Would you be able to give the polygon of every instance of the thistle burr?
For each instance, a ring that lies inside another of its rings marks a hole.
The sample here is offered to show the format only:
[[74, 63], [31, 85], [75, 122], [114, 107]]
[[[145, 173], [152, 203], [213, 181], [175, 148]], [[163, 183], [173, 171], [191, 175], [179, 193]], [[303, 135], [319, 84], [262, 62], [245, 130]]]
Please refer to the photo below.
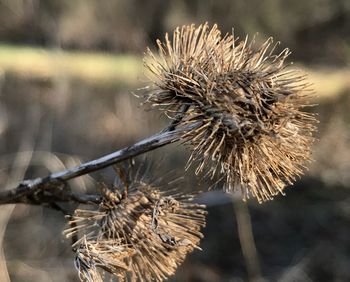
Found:
[[[150, 184], [142, 178], [134, 176], [130, 184], [124, 187], [111, 187], [101, 184], [103, 199], [97, 210], [86, 210], [78, 209], [70, 219], [70, 227], [64, 232], [67, 237], [80, 236], [80, 238], [73, 246], [76, 251], [75, 265], [78, 270], [80, 279], [87, 282], [100, 281], [105, 274], [129, 281], [161, 281], [174, 274], [177, 268], [183, 261], [188, 254], [198, 247], [200, 240], [203, 236], [201, 230], [205, 225], [205, 217], [206, 213], [203, 205], [192, 203], [193, 196], [177, 192], [162, 192], [154, 182]], [[166, 184], [166, 188], [170, 188], [171, 184]], [[115, 182], [121, 184], [120, 180]]]
[[286, 48], [279, 53], [275, 52], [277, 46], [271, 37], [259, 47], [254, 41], [239, 41], [232, 35], [227, 34], [223, 36], [216, 25], [210, 28], [207, 23], [197, 27], [193, 25], [176, 28], [171, 38], [166, 34], [164, 42], [157, 41], [158, 55], [149, 50], [145, 59], [145, 65], [150, 74], [151, 84], [143, 96], [145, 103], [159, 108], [168, 116], [173, 119], [185, 105], [187, 109], [178, 125], [187, 125], [201, 122], [197, 126], [181, 135], [183, 142], [189, 146], [192, 153], [188, 164], [197, 163], [196, 174], [202, 173], [213, 178], [217, 176], [223, 180], [223, 189], [229, 192], [240, 190], [244, 200], [252, 196], [260, 202], [272, 199], [275, 195], [284, 193], [284, 188], [295, 181], [297, 177], [303, 174], [306, 162], [310, 160], [311, 154], [310, 147], [314, 140], [312, 134], [315, 129], [315, 116], [303, 109], [310, 104], [310, 88], [305, 75], [300, 71], [289, 68], [285, 61], [291, 52]]

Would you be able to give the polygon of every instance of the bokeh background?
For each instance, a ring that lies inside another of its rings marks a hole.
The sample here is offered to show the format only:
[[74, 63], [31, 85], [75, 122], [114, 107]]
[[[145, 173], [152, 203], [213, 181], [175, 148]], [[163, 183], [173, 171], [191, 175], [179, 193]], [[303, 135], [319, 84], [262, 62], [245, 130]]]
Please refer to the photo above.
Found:
[[[286, 196], [278, 196], [274, 201], [260, 205], [251, 200], [248, 205], [217, 191], [205, 194], [199, 199], [208, 205], [209, 216], [201, 251], [194, 251], [170, 281], [350, 281], [350, 45], [350, 0], [251, 0], [247, 1], [181, 0], [168, 1], [162, 0], [143, 1], [137, 0], [0, 0], [0, 188], [4, 189], [12, 187], [20, 180], [45, 175], [113, 151], [159, 131], [166, 125], [166, 120], [157, 113], [143, 111], [132, 92], [146, 84], [141, 58], [147, 46], [154, 49], [154, 42], [179, 25], [208, 22], [218, 23], [223, 32], [231, 32], [233, 27], [237, 36], [258, 34], [259, 41], [271, 36], [281, 42], [281, 48], [288, 47], [293, 51], [290, 60], [307, 71], [318, 97], [314, 100], [320, 118], [318, 141], [313, 148], [315, 161], [309, 165], [310, 169], [294, 186], [286, 189]], [[66, 223], [61, 214], [48, 208], [18, 205], [0, 207], [0, 281], [78, 281], [69, 244], [60, 234]], [[182, 171], [188, 155], [185, 148], [174, 145], [151, 154], [148, 159], [157, 163], [161, 155], [166, 169], [175, 169], [188, 180], [186, 185], [192, 189], [206, 189], [206, 184], [195, 178], [192, 171]], [[98, 181], [111, 182], [113, 174], [107, 169], [69, 182], [72, 188], [82, 191], [92, 189]]]

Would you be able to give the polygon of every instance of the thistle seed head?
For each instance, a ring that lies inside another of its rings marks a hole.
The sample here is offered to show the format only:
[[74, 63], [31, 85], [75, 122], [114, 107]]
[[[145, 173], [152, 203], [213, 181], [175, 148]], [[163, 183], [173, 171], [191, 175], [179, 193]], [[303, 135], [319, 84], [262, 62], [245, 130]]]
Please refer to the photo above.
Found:
[[[186, 255], [198, 247], [199, 242], [202, 237], [201, 229], [205, 224], [205, 213], [204, 206], [192, 203], [193, 196], [171, 192], [162, 192], [158, 187], [154, 187], [154, 183], [150, 184], [136, 177], [127, 187], [118, 187], [110, 188], [105, 185], [101, 188], [104, 199], [97, 210], [76, 210], [70, 221], [72, 227], [65, 230], [66, 237], [83, 234], [82, 238], [72, 246], [77, 249], [76, 265], [82, 281], [91, 281], [84, 277], [102, 277], [97, 269], [99, 268], [120, 278], [141, 281], [160, 281], [175, 273], [176, 268], [185, 259]], [[118, 192], [124, 189], [123, 193]]]
[[286, 185], [291, 184], [303, 173], [305, 162], [310, 160], [310, 147], [313, 142], [312, 132], [315, 131], [315, 116], [302, 110], [310, 101], [310, 90], [304, 74], [297, 70], [286, 68], [285, 60], [291, 52], [287, 49], [275, 54], [278, 43], [274, 45], [271, 37], [258, 48], [254, 41], [248, 42], [247, 38], [240, 42], [232, 35], [222, 36], [216, 25], [211, 28], [206, 23], [198, 27], [193, 25], [175, 29], [171, 39], [165, 35], [165, 42], [157, 41], [159, 54], [155, 55], [149, 49], [145, 61], [145, 66], [149, 71], [152, 84], [143, 96], [145, 103], [160, 108], [164, 113], [172, 118], [187, 104], [188, 109], [183, 115], [179, 125], [200, 124], [182, 135], [182, 140], [191, 147], [192, 153], [188, 164], [197, 163], [196, 174], [203, 172], [211, 177], [218, 176], [224, 182], [224, 190], [228, 191], [241, 190], [244, 199], [254, 196], [259, 202], [272, 199], [275, 194], [282, 193]]
[[111, 240], [105, 239], [97, 240], [92, 238], [88, 239], [84, 235], [76, 251], [75, 266], [78, 271], [80, 280], [86, 282], [102, 282], [104, 275], [99, 272], [98, 268], [102, 269], [109, 273], [111, 273], [117, 277], [122, 278], [124, 272], [129, 270], [129, 268], [125, 261], [127, 261], [129, 257], [133, 255], [134, 250], [126, 245], [116, 240]]

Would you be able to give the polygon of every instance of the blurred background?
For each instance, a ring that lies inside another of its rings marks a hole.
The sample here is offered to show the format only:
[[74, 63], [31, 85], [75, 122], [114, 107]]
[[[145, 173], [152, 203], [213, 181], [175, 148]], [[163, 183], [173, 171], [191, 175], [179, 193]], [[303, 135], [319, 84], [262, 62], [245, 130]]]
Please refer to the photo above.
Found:
[[[319, 114], [320, 124], [314, 151], [314, 161], [306, 175], [293, 186], [286, 189], [287, 196], [278, 196], [274, 201], [260, 205], [251, 200], [247, 205], [220, 192], [206, 193], [200, 200], [208, 205], [209, 216], [201, 251], [196, 251], [188, 257], [171, 281], [350, 281], [350, 31], [350, 0], [266, 0], [232, 1], [196, 0], [152, 1], [130, 0], [0, 0], [0, 188], [13, 187], [21, 179], [43, 176], [50, 172], [64, 169], [113, 151], [159, 131], [166, 125], [166, 120], [157, 113], [143, 111], [132, 92], [146, 84], [141, 58], [147, 46], [154, 49], [154, 42], [179, 25], [208, 22], [218, 23], [223, 32], [231, 32], [233, 26], [236, 34], [241, 37], [258, 33], [261, 40], [271, 36], [282, 42], [281, 48], [288, 47], [292, 50], [291, 60], [307, 71], [318, 97], [313, 101], [318, 105], [312, 110]], [[18, 205], [0, 207], [0, 281], [78, 281], [69, 244], [61, 235], [66, 221], [60, 213], [47, 208]], [[182, 172], [189, 153], [182, 147], [174, 145], [151, 154], [149, 158], [155, 161], [163, 154], [166, 169], [175, 169]], [[69, 182], [73, 189], [88, 191], [99, 181], [111, 182], [112, 172], [107, 169], [89, 176], [85, 176]], [[200, 189], [206, 189], [206, 184], [198, 184], [191, 170], [185, 174], [189, 188], [196, 184]]]

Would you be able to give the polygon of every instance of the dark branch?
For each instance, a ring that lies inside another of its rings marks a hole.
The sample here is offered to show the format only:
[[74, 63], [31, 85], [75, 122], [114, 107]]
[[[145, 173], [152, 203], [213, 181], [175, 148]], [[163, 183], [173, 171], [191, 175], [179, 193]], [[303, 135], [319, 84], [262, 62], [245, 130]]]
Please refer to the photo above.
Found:
[[95, 195], [80, 195], [72, 193], [68, 191], [59, 195], [52, 193], [46, 195], [42, 192], [51, 190], [71, 179], [96, 171], [152, 150], [179, 140], [182, 133], [199, 125], [195, 124], [188, 126], [174, 129], [174, 125], [172, 123], [166, 130], [150, 137], [142, 140], [130, 146], [120, 150], [70, 169], [54, 173], [44, 178], [38, 178], [31, 180], [26, 180], [19, 184], [16, 188], [0, 192], [0, 204], [17, 203], [35, 203], [29, 198], [42, 197], [43, 202], [72, 201], [82, 203], [98, 203], [100, 200], [99, 196]]
[[30, 195], [26, 197], [15, 198], [11, 201], [7, 202], [8, 204], [13, 203], [13, 204], [18, 203], [22, 203], [34, 205], [50, 204], [54, 203], [65, 202], [73, 202], [83, 204], [99, 204], [102, 200], [101, 195], [95, 194], [83, 194], [68, 192], [69, 191], [56, 195], [49, 193], [40, 193], [34, 197]]

